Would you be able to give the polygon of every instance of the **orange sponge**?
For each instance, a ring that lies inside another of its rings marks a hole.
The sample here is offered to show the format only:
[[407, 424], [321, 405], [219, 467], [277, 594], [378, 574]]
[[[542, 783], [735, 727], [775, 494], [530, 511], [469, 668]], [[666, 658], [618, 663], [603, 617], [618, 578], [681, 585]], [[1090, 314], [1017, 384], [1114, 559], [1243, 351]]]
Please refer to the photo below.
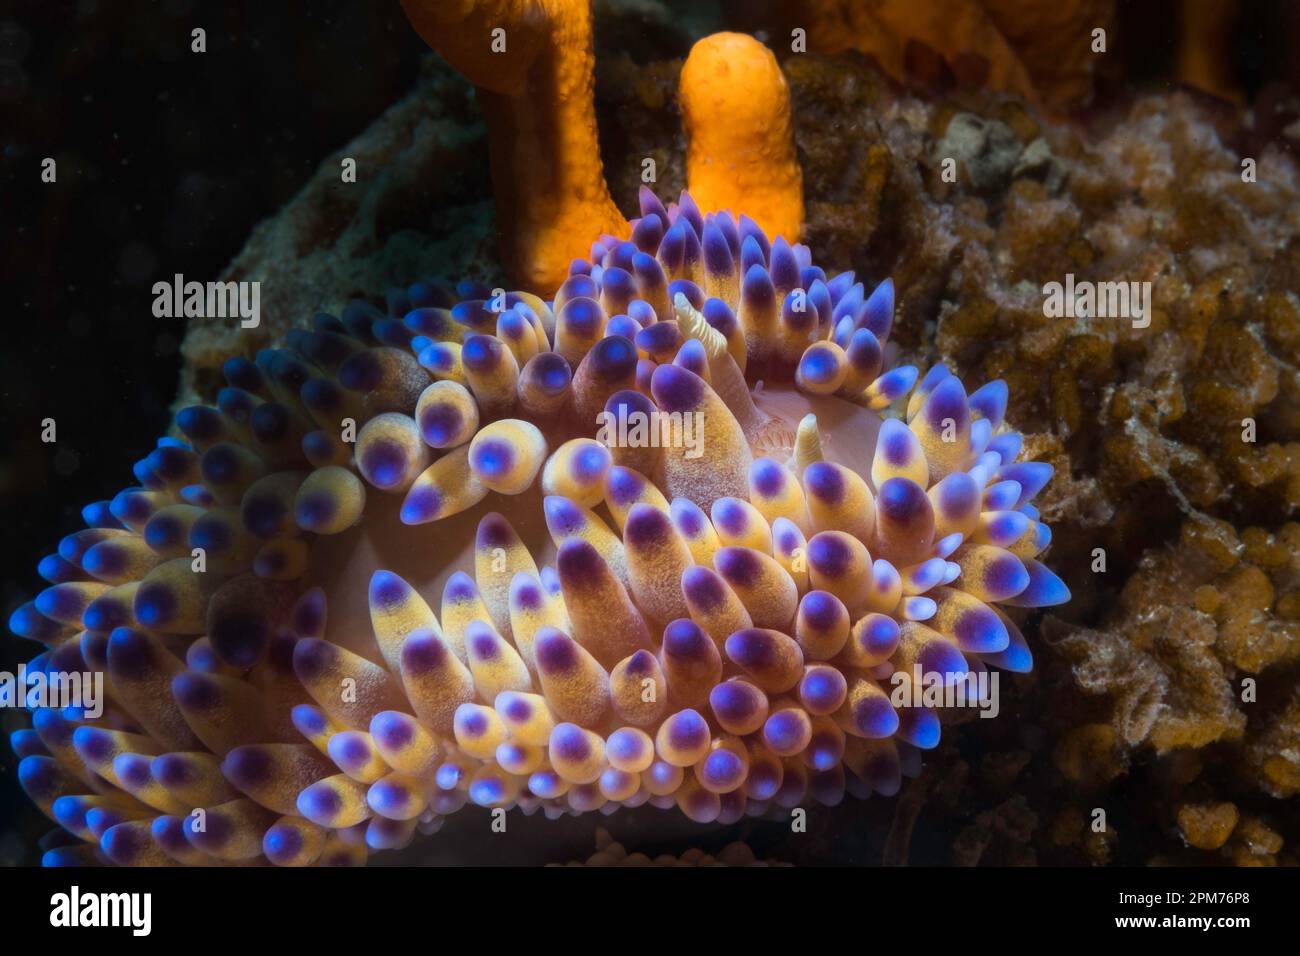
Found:
[[769, 235], [780, 235], [791, 241], [797, 240], [803, 221], [802, 175], [793, 143], [789, 90], [771, 50], [745, 34], [723, 32], [706, 37], [695, 43], [681, 72], [679, 96], [689, 141], [687, 175], [690, 193], [704, 212], [744, 209]]
[[589, 255], [591, 238], [609, 233], [626, 239], [630, 227], [609, 196], [600, 156], [594, 104], [594, 54], [589, 0], [401, 0], [405, 12], [420, 36], [477, 87], [490, 133], [491, 165], [503, 246], [503, 260], [511, 279], [524, 289], [547, 295], [564, 281], [571, 260]]

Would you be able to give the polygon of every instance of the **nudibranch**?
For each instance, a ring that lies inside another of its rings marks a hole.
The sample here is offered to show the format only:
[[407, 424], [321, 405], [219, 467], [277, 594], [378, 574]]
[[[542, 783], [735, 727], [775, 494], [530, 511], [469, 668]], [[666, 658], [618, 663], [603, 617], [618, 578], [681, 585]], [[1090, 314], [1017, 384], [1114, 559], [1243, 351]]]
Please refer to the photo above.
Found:
[[[1052, 476], [1049, 464], [1021, 460], [1022, 438], [1003, 421], [1008, 390], [997, 380], [970, 392], [948, 368], [891, 367], [894, 289], [815, 267], [808, 250], [725, 210], [704, 215], [688, 193], [667, 206], [645, 189], [628, 240], [602, 235], [551, 298], [462, 286], [456, 303], [425, 282], [391, 298], [389, 311], [355, 300], [337, 317], [320, 313], [277, 348], [229, 361], [215, 405], [180, 410], [176, 430], [135, 466], [137, 485], [83, 510], [87, 527], [66, 537], [38, 569], [51, 585], [11, 616], [12, 631], [44, 645], [33, 671], [105, 673], [107, 705], [96, 720], [73, 708], [37, 709], [12, 741], [30, 799], [80, 842], [48, 850], [48, 864], [354, 863], [432, 831], [464, 804], [557, 815], [651, 804], [707, 824], [898, 789], [940, 737], [940, 711], [891, 689], [935, 674], [945, 686], [991, 668], [1030, 670], [1031, 649], [1004, 607], [1039, 607], [1067, 601], [1068, 589], [1039, 559], [1051, 536], [1031, 501]], [[654, 434], [634, 422], [671, 424]]]

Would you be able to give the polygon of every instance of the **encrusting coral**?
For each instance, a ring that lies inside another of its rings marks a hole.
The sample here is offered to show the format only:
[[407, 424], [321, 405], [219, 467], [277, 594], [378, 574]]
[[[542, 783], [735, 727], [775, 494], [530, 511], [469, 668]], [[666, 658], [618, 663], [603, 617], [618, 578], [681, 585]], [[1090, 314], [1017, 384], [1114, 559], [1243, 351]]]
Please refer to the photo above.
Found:
[[1064, 0], [1050, 5], [1029, 0], [931, 0], [923, 5], [904, 0], [856, 3], [839, 0], [786, 0], [777, 4], [776, 27], [783, 37], [798, 29], [804, 31], [807, 50], [828, 55], [852, 50], [872, 56], [883, 70], [898, 80], [912, 80], [941, 93], [945, 88], [981, 86], [1014, 94], [1036, 106], [1062, 112], [1088, 103], [1093, 93], [1094, 78], [1103, 60], [1093, 48], [1095, 30], [1114, 32], [1114, 0]]
[[629, 240], [599, 238], [548, 302], [523, 292], [449, 303], [433, 285], [411, 288], [412, 310], [392, 317], [361, 301], [290, 333], [284, 347], [229, 361], [215, 406], [188, 406], [176, 418], [185, 440], [165, 439], [135, 469], [140, 485], [85, 509], [86, 525], [40, 565], [51, 586], [14, 614], [10, 629], [48, 647], [30, 666], [36, 672], [104, 671], [110, 700], [103, 718], [42, 707], [14, 738], [23, 786], [42, 811], [86, 843], [49, 852], [47, 863], [188, 864], [261, 858], [283, 865], [349, 861], [405, 844], [466, 803], [559, 815], [617, 804], [678, 807], [695, 822], [730, 821], [810, 799], [837, 804], [845, 794], [894, 793], [940, 739], [940, 712], [989, 667], [1028, 671], [1032, 654], [1004, 606], [1033, 608], [1068, 601], [1066, 586], [1037, 559], [1051, 539], [1032, 502], [1053, 469], [1021, 458], [1022, 437], [1002, 422], [1008, 392], [998, 380], [970, 393], [942, 364], [920, 377], [912, 366], [888, 367], [895, 292], [888, 280], [869, 291], [848, 272], [828, 278], [808, 252], [726, 211], [703, 216], [687, 192], [668, 207], [646, 189]]

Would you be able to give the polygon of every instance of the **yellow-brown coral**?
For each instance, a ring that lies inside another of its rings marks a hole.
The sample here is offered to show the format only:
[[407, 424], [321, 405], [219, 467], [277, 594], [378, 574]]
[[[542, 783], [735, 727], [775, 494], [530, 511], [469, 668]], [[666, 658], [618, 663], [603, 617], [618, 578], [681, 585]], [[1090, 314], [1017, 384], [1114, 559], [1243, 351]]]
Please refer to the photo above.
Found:
[[853, 50], [873, 55], [887, 72], [899, 79], [916, 75], [929, 80], [936, 71], [946, 72], [956, 80], [1016, 94], [1029, 102], [1063, 110], [1086, 101], [1091, 93], [1094, 72], [1103, 55], [1093, 50], [1093, 30], [1113, 27], [1113, 4], [1108, 0], [1076, 0], [1048, 4], [1027, 0], [939, 0], [921, 4], [906, 0], [882, 0], [871, 4], [826, 0], [786, 3], [782, 18], [784, 28], [806, 28], [810, 49], [827, 54]]

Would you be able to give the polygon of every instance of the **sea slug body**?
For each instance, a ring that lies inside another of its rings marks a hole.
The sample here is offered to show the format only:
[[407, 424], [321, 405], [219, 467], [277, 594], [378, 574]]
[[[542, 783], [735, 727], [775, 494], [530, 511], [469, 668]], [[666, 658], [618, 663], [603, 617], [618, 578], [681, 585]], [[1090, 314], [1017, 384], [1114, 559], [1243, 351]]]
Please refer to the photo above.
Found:
[[[1031, 501], [1052, 477], [1050, 465], [1020, 460], [1021, 437], [1003, 421], [1008, 390], [997, 381], [970, 392], [947, 368], [892, 367], [893, 284], [867, 288], [850, 273], [828, 277], [799, 246], [727, 210], [705, 215], [687, 193], [667, 206], [646, 189], [629, 240], [600, 235], [551, 297], [480, 290], [452, 303], [421, 283], [393, 315], [356, 301], [338, 317], [322, 314], [252, 360], [232, 359], [214, 404], [181, 410], [176, 430], [135, 466], [138, 485], [84, 509], [87, 527], [64, 538], [39, 569], [51, 585], [10, 617], [12, 632], [43, 645], [30, 670], [106, 674], [105, 714], [37, 708], [13, 738], [23, 787], [43, 812], [82, 842], [48, 851], [47, 864], [361, 863], [371, 851], [402, 847], [467, 803], [558, 815], [618, 806], [676, 807], [701, 824], [897, 789], [939, 739], [939, 713], [892, 697], [918, 671], [954, 682], [990, 669], [1029, 671], [1031, 651], [1005, 607], [1037, 607], [1068, 601], [1067, 588], [1039, 559], [1052, 538]], [[603, 413], [700, 423], [690, 442], [596, 442]]]

